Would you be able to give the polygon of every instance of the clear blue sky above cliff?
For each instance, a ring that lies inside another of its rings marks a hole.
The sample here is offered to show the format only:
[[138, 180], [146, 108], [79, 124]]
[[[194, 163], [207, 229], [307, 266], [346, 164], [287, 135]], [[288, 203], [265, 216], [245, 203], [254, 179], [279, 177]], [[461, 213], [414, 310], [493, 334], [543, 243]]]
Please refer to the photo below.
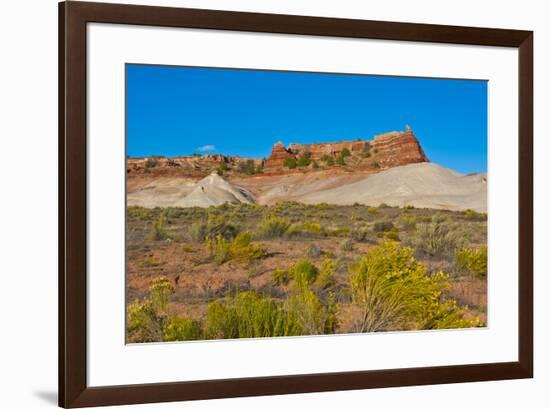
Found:
[[218, 153], [251, 157], [268, 157], [273, 144], [278, 141], [289, 143], [310, 143], [360, 139], [372, 139], [373, 135], [394, 130], [404, 130], [409, 123], [431, 161], [462, 173], [485, 172], [487, 167], [487, 83], [483, 81], [392, 77], [356, 75], [278, 72], [247, 70], [126, 65], [127, 99], [127, 154], [131, 157], [157, 155], [168, 156], [189, 155], [193, 153]]

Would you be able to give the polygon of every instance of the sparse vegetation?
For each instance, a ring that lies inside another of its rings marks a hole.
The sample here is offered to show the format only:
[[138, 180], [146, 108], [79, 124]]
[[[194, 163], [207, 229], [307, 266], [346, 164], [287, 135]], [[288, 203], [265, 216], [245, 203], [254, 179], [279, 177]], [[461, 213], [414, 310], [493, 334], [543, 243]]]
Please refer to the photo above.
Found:
[[[128, 342], [152, 342], [259, 336], [273, 336], [466, 327], [484, 325], [487, 314], [486, 294], [487, 258], [487, 223], [485, 214], [427, 209], [362, 205], [339, 206], [323, 203], [309, 205], [293, 202], [285, 202], [270, 206], [251, 204], [229, 204], [206, 208], [128, 208], [128, 279], [127, 334]], [[155, 282], [146, 277], [160, 277]], [[411, 296], [413, 287], [419, 290]]]

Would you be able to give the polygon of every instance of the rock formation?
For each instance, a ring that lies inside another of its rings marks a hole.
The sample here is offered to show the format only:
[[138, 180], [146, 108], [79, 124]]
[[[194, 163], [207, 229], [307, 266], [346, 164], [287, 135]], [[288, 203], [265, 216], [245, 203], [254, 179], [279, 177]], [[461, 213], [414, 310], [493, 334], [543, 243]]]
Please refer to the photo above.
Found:
[[365, 162], [376, 165], [376, 167], [382, 169], [414, 163], [429, 162], [411, 128], [407, 126], [405, 131], [391, 132], [374, 136], [372, 141], [364, 140], [346, 141], [312, 144], [290, 144], [287, 149], [282, 142], [277, 142], [273, 147], [271, 155], [265, 160], [264, 167], [267, 172], [271, 172], [283, 170], [285, 159], [290, 157], [296, 159], [305, 154], [309, 155], [311, 160], [319, 161], [325, 155], [336, 157], [346, 148], [352, 156], [373, 158]]

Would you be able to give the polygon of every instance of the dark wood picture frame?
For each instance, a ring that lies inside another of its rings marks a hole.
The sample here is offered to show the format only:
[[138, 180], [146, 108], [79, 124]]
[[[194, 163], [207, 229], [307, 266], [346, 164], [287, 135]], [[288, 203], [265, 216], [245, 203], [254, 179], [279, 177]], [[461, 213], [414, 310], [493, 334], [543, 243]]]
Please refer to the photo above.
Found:
[[[477, 381], [529, 378], [533, 376], [533, 32], [526, 31], [373, 21], [158, 7], [80, 2], [59, 3], [59, 405], [63, 407], [80, 407], [283, 394]], [[426, 42], [511, 47], [519, 49], [519, 235], [518, 239], [519, 257], [518, 273], [519, 277], [519, 361], [513, 362], [298, 375], [99, 387], [87, 387], [87, 313], [86, 309], [87, 241], [87, 227], [86, 100], [86, 25], [91, 22], [243, 31]]]

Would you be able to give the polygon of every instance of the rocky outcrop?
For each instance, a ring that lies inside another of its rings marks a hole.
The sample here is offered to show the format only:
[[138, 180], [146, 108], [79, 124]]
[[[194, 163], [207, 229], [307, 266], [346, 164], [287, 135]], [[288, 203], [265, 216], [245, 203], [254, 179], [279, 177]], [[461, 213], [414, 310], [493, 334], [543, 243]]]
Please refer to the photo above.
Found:
[[357, 159], [355, 163], [364, 168], [371, 168], [382, 169], [414, 163], [429, 162], [411, 128], [407, 126], [405, 131], [391, 132], [374, 136], [372, 141], [364, 140], [346, 141], [312, 144], [290, 144], [287, 149], [282, 142], [277, 142], [273, 147], [270, 157], [265, 160], [264, 167], [267, 172], [273, 172], [284, 170], [284, 160], [290, 157], [296, 159], [303, 155], [309, 155], [311, 160], [319, 161], [323, 156], [327, 155], [336, 158], [345, 148]]
[[430, 162], [422, 149], [417, 139], [408, 125], [404, 132], [392, 132], [374, 136], [371, 146], [372, 152], [381, 168], [387, 168], [409, 164], [425, 162]]

